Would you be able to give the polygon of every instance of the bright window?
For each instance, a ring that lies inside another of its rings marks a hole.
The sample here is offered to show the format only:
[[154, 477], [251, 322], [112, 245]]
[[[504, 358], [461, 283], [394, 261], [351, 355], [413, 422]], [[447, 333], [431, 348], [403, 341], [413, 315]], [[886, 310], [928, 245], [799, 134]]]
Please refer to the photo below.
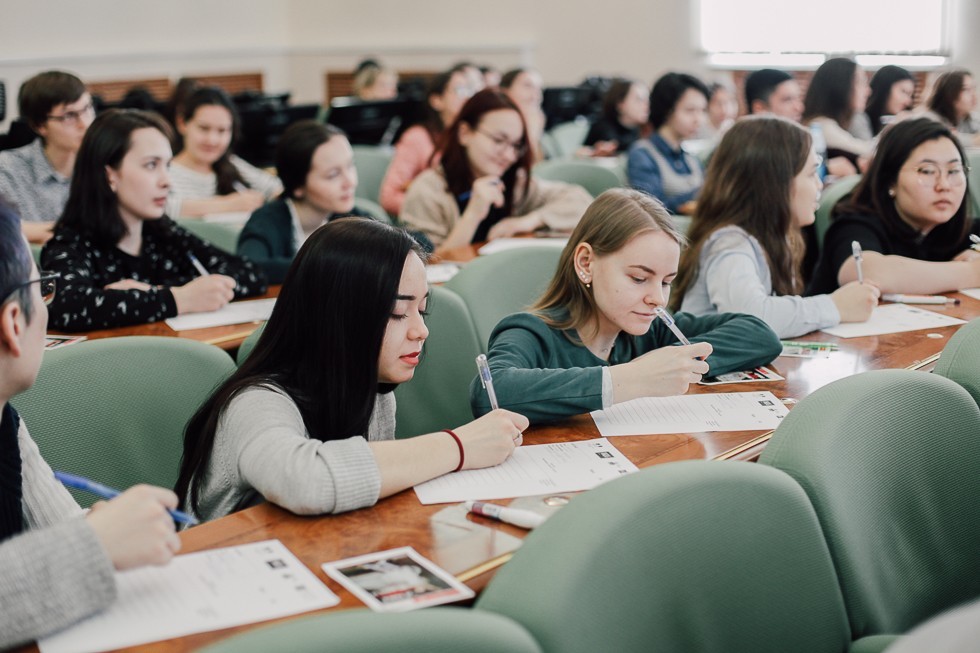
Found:
[[874, 54], [946, 54], [945, 25], [947, 0], [824, 0], [805, 2], [797, 0], [700, 0], [700, 26], [701, 46], [710, 54], [748, 54], [781, 55], [807, 53]]

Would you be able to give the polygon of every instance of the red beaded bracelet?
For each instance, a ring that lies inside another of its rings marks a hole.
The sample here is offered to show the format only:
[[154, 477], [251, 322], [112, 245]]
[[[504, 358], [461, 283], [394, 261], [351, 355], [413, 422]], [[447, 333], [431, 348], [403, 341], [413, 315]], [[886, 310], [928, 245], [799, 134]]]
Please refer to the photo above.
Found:
[[463, 445], [460, 439], [452, 430], [448, 429], [444, 429], [443, 431], [449, 434], [455, 441], [458, 447], [459, 451], [459, 465], [452, 471], [456, 472], [460, 471], [463, 467], [464, 463], [464, 450]]

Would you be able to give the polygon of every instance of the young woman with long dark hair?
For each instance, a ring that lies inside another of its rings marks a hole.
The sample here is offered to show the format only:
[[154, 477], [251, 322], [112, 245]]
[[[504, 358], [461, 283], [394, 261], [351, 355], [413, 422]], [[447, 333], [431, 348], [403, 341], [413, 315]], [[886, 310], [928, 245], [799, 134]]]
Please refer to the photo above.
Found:
[[176, 489], [184, 505], [202, 519], [213, 519], [267, 499], [297, 514], [335, 513], [375, 504], [378, 499], [452, 471], [497, 465], [510, 455], [528, 424], [522, 416], [502, 410], [453, 430], [393, 441], [395, 426], [394, 386], [411, 380], [428, 333], [423, 320], [429, 299], [421, 250], [412, 237], [400, 229], [372, 220], [344, 217], [319, 228], [303, 245], [288, 273], [270, 319], [250, 356], [199, 410], [187, 426], [184, 456]]

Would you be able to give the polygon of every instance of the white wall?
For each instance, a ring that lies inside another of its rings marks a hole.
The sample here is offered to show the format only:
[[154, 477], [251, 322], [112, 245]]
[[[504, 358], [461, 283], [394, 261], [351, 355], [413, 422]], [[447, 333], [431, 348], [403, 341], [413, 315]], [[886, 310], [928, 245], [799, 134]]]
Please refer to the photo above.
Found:
[[[576, 83], [589, 73], [626, 74], [649, 82], [670, 68], [708, 75], [696, 46], [695, 3], [688, 0], [495, 0], [486, 3], [469, 0], [170, 0], [163, 2], [104, 0], [32, 0], [28, 2], [0, 0], [0, 79], [7, 82], [9, 115], [21, 82], [41, 69], [66, 68], [89, 80], [171, 76], [261, 70], [269, 91], [291, 90], [297, 102], [321, 101], [324, 96], [323, 74], [326, 69], [348, 69], [369, 53], [398, 68], [440, 68], [462, 58], [506, 68], [518, 65], [536, 65], [548, 84]], [[949, 28], [955, 64], [980, 72], [980, 4], [974, 0], [951, 0], [954, 14]]]

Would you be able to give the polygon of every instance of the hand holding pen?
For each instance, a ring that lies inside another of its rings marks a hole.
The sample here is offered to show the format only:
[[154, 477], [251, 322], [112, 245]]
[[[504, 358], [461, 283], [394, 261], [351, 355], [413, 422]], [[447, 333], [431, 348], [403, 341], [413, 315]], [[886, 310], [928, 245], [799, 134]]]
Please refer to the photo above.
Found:
[[[67, 487], [91, 493], [104, 499], [111, 500], [124, 493], [84, 477], [64, 472], [57, 471], [53, 473], [57, 480]], [[197, 519], [186, 513], [173, 509], [167, 509], [174, 521], [184, 524], [193, 525], [198, 523]]]

